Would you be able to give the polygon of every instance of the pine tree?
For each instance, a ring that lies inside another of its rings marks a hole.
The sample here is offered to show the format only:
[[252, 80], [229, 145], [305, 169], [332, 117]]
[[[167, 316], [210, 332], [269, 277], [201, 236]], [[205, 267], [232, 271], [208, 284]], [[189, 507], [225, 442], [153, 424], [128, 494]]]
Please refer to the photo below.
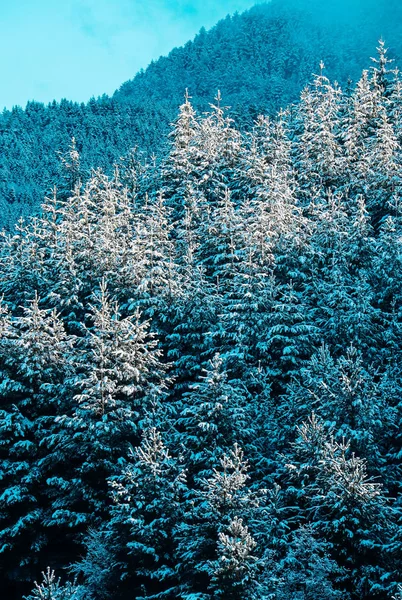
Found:
[[166, 356], [172, 363], [172, 376], [175, 381], [175, 392], [180, 394], [188, 389], [198, 378], [213, 354], [212, 333], [216, 328], [218, 320], [219, 298], [215, 287], [208, 282], [205, 276], [204, 269], [195, 263], [190, 254], [184, 265], [179, 268], [179, 273], [176, 292], [163, 312], [164, 327], [167, 331], [165, 341]]
[[250, 418], [251, 400], [244, 385], [240, 382], [230, 382], [222, 359], [219, 355], [215, 355], [206, 368], [205, 374], [200, 377], [200, 381], [190, 386], [190, 391], [185, 393], [179, 406], [178, 425], [180, 433], [179, 439], [183, 443], [188, 455], [186, 462], [188, 466], [189, 477], [199, 485], [200, 479], [208, 477], [219, 464], [221, 453], [234, 444], [236, 440], [247, 440], [251, 432], [252, 425]]
[[148, 197], [143, 210], [142, 220], [138, 222], [136, 234], [142, 257], [142, 275], [128, 308], [131, 312], [136, 306], [142, 308], [148, 316], [156, 318], [165, 303], [169, 303], [176, 292], [176, 249], [171, 237], [172, 226], [170, 216], [171, 211], [167, 206], [162, 192], [158, 192], [157, 197]]
[[174, 220], [178, 221], [183, 217], [186, 191], [190, 185], [197, 185], [200, 175], [201, 154], [200, 149], [200, 127], [196, 113], [191, 104], [191, 98], [186, 88], [184, 103], [180, 106], [178, 117], [172, 125], [172, 129], [170, 133], [171, 143], [171, 148], [167, 158], [162, 167], [162, 175], [164, 194], [168, 200], [168, 204], [174, 213]]
[[222, 96], [218, 89], [214, 104], [210, 104], [210, 111], [200, 123], [199, 144], [199, 151], [201, 156], [198, 179], [200, 189], [204, 194], [208, 202], [212, 204], [216, 204], [216, 199], [223, 196], [227, 188], [232, 188], [237, 175], [236, 167], [240, 161], [242, 150], [242, 139], [239, 131], [235, 128], [233, 119], [224, 115], [228, 108], [222, 105]]
[[378, 340], [378, 311], [375, 306], [374, 293], [371, 283], [372, 263], [375, 247], [371, 225], [364, 200], [360, 195], [348, 204], [342, 195], [329, 195], [311, 208], [314, 220], [314, 228], [311, 238], [311, 251], [308, 264], [312, 272], [308, 284], [309, 294], [317, 324], [320, 328], [323, 339], [337, 352], [351, 343], [364, 352], [372, 358], [373, 340]]
[[98, 524], [109, 503], [107, 495], [108, 479], [118, 472], [118, 462], [124, 458], [129, 443], [139, 442], [141, 430], [147, 425], [162, 419], [163, 403], [167, 382], [162, 380], [164, 369], [159, 360], [160, 354], [154, 337], [149, 331], [149, 323], [142, 320], [139, 312], [132, 316], [121, 318], [117, 303], [111, 300], [107, 290], [106, 282], [102, 282], [100, 291], [93, 296], [94, 304], [90, 306], [89, 318], [92, 323], [92, 327], [86, 327], [86, 335], [80, 340], [76, 363], [77, 376], [72, 383], [74, 404], [72, 412], [60, 418], [61, 435], [67, 430], [70, 436], [63, 444], [63, 452], [73, 457], [68, 471], [53, 478], [51, 484], [63, 490], [63, 496], [56, 499], [54, 518], [59, 524], [73, 524], [80, 529], [85, 526]]
[[81, 590], [74, 584], [68, 583], [65, 585], [61, 585], [60, 578], [56, 579], [55, 572], [48, 567], [47, 571], [42, 573], [43, 581], [39, 584], [35, 582], [35, 587], [30, 595], [23, 598], [26, 600], [78, 600], [81, 596]]
[[48, 482], [54, 471], [64, 466], [50, 441], [55, 433], [55, 420], [67, 410], [70, 397], [65, 382], [73, 373], [71, 358], [75, 340], [67, 334], [55, 311], [41, 310], [39, 297], [35, 296], [32, 304], [25, 309], [21, 317], [11, 318], [3, 308], [0, 347], [1, 387], [2, 407], [0, 417], [2, 464], [1, 468], [2, 492], [0, 499], [1, 507], [1, 549], [4, 554], [3, 560], [4, 576], [19, 581], [32, 577], [31, 568], [47, 552], [53, 552], [55, 562], [64, 554], [55, 544], [56, 531], [51, 528], [52, 492]]
[[[219, 597], [248, 598], [257, 598], [253, 594], [254, 582], [252, 578], [255, 560], [253, 556], [254, 544], [252, 536], [246, 529], [248, 519], [258, 519], [262, 514], [261, 494], [251, 491], [247, 486], [248, 477], [247, 473], [248, 467], [240, 447], [236, 443], [233, 448], [220, 459], [220, 464], [203, 484], [203, 489], [196, 492], [187, 504], [183, 520], [179, 525], [176, 532], [178, 565], [177, 570], [181, 583], [180, 593], [182, 598], [188, 600], [195, 597], [206, 599]], [[233, 565], [237, 566], [237, 572], [222, 566], [222, 557], [229, 558], [228, 551]], [[244, 540], [229, 540], [228, 533], [240, 535]]]
[[[84, 576], [84, 588], [96, 598], [102, 597], [102, 588], [107, 597], [126, 597], [129, 593], [137, 598], [177, 598], [177, 581], [175, 570], [173, 531], [181, 517], [181, 499], [186, 491], [186, 482], [185, 471], [179, 460], [172, 457], [163, 442], [161, 434], [154, 427], [143, 432], [141, 446], [131, 450], [124, 466], [110, 481], [114, 501], [110, 509], [110, 518], [104, 523], [99, 535], [92, 535], [87, 544], [88, 552], [86, 557], [73, 568]], [[99, 559], [103, 557], [109, 561], [107, 573]]]
[[395, 416], [390, 404], [390, 400], [386, 401], [386, 376], [380, 377], [379, 372], [364, 364], [361, 354], [351, 345], [345, 354], [335, 361], [327, 346], [323, 345], [302, 370], [300, 376], [289, 385], [287, 401], [284, 405], [286, 418], [291, 423], [305, 421], [309, 415], [313, 411], [323, 419], [327, 425], [332, 427], [337, 440], [348, 439], [354, 450], [367, 459], [371, 472], [379, 475], [384, 461], [383, 452], [383, 443], [388, 438], [387, 431], [392, 425]]
[[291, 282], [279, 291], [278, 297], [274, 303], [268, 333], [268, 341], [271, 357], [271, 368], [275, 369], [275, 374], [277, 378], [277, 385], [281, 386], [285, 382], [297, 375], [299, 370], [312, 353], [317, 335], [317, 328], [313, 325], [311, 312], [308, 307], [303, 305], [303, 296], [297, 293]]
[[235, 517], [228, 526], [227, 533], [219, 533], [217, 546], [218, 558], [215, 562], [216, 567], [213, 574], [210, 587], [214, 592], [215, 598], [225, 598], [230, 597], [234, 599], [259, 598], [255, 591], [258, 568], [258, 559], [252, 554], [257, 544], [250, 534], [247, 527], [243, 525], [242, 519]]
[[228, 280], [232, 279], [235, 272], [239, 256], [243, 248], [242, 239], [242, 221], [235, 208], [229, 189], [227, 187], [222, 196], [218, 197], [216, 207], [212, 209], [210, 216], [202, 226], [200, 233], [201, 243], [197, 253], [197, 259], [205, 268], [207, 275], [223, 294], [226, 290]]
[[346, 600], [350, 595], [335, 588], [334, 581], [343, 573], [334, 560], [329, 557], [329, 544], [316, 538], [311, 526], [303, 526], [293, 532], [288, 541], [285, 555], [279, 560], [274, 556], [267, 570], [265, 588], [279, 600], [288, 600], [289, 598], [314, 599], [318, 600], [324, 598]]
[[71, 142], [66, 153], [58, 152], [60, 162], [61, 180], [57, 190], [58, 195], [63, 199], [66, 199], [76, 188], [81, 186], [83, 177], [80, 154], [77, 149], [77, 143], [75, 137], [72, 137]]
[[350, 452], [349, 442], [345, 441], [337, 442], [329, 431], [328, 433], [322, 421], [313, 414], [297, 431], [297, 437], [291, 453], [294, 457], [289, 460], [288, 467], [291, 479], [296, 482], [296, 489], [289, 490], [297, 499], [297, 505], [302, 509], [297, 518], [311, 519], [314, 532], [328, 542], [331, 553], [341, 567], [348, 569], [344, 576], [343, 590], [359, 596], [366, 597], [375, 590], [384, 593], [386, 588], [387, 570], [386, 558], [381, 558], [381, 548], [387, 542], [392, 522], [392, 512], [379, 483], [372, 480], [367, 475], [366, 462]]
[[309, 192], [316, 186], [326, 189], [336, 184], [339, 173], [341, 156], [338, 138], [338, 117], [340, 89], [333, 87], [323, 73], [325, 66], [321, 60], [320, 67], [320, 75], [315, 77], [313, 85], [305, 88], [301, 95], [301, 99], [298, 109], [298, 119], [302, 130], [299, 136], [295, 159], [299, 174], [301, 187], [304, 188], [307, 202]]

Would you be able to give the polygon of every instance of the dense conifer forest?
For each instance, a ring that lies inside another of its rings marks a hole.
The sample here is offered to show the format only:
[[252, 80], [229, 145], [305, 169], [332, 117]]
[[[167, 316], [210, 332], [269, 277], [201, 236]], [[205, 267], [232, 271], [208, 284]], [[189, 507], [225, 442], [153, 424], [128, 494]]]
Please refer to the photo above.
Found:
[[402, 78], [381, 40], [375, 57], [353, 87], [329, 82], [323, 62], [297, 103], [273, 117], [258, 116], [246, 131], [228, 116], [225, 99], [219, 91], [207, 112], [196, 112], [188, 91], [159, 153], [148, 158], [131, 150], [109, 175], [97, 167], [86, 178], [75, 140], [61, 157], [62, 172], [38, 215], [18, 223], [14, 231], [2, 235], [0, 246], [0, 482], [0, 557], [2, 588], [9, 599], [90, 600], [168, 599], [195, 600], [330, 600], [397, 599], [402, 597], [402, 306], [401, 302], [402, 178]]
[[209, 31], [201, 30], [193, 41], [154, 62], [143, 72], [121, 86], [112, 97], [103, 96], [85, 103], [76, 103], [66, 99], [46, 105], [32, 100], [23, 108], [15, 107], [0, 114], [0, 226], [11, 230], [18, 218], [37, 212], [44, 197], [60, 179], [60, 158], [67, 150], [73, 136], [81, 156], [82, 174], [86, 181], [93, 166], [101, 168], [110, 176], [113, 171], [113, 164], [134, 147], [148, 154], [161, 152], [161, 141], [165, 140], [186, 87], [191, 91], [193, 105], [200, 114], [209, 110], [209, 104], [219, 88], [238, 128], [250, 131], [259, 114], [272, 116], [296, 100], [312, 73], [317, 73], [319, 61], [324, 60], [329, 78], [339, 82], [346, 90], [348, 80], [357, 81], [380, 36], [384, 37], [390, 45], [393, 55], [402, 65], [402, 3], [397, 0], [273, 0], [269, 3], [259, 5], [240, 15], [228, 16]]

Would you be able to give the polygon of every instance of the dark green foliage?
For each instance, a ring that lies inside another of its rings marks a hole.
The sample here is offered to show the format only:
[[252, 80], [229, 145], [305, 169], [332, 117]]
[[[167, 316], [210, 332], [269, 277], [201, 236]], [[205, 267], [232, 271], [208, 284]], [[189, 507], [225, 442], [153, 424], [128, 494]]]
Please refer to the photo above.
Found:
[[98, 168], [83, 183], [80, 158], [74, 143], [63, 158], [65, 175], [37, 217], [19, 225], [13, 234], [3, 236], [0, 248], [0, 429], [0, 527], [2, 576], [8, 586], [37, 578], [41, 568], [73, 568], [78, 584], [60, 586], [50, 570], [32, 596], [100, 600], [227, 600], [386, 600], [400, 593], [401, 571], [402, 344], [400, 195], [402, 156], [401, 75], [388, 69], [385, 48], [381, 43], [375, 64], [346, 95], [320, 72], [303, 92], [299, 104], [281, 112], [274, 121], [260, 116], [247, 134], [228, 118], [219, 92], [206, 115], [198, 116], [187, 94], [164, 152], [146, 163], [132, 151], [110, 177]]

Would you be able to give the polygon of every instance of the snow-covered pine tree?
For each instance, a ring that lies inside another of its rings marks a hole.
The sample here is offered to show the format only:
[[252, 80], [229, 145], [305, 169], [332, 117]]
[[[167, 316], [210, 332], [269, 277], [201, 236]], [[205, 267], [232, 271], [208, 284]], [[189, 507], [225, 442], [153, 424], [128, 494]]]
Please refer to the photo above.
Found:
[[197, 259], [204, 267], [207, 275], [212, 283], [216, 285], [220, 293], [224, 294], [227, 290], [228, 281], [232, 279], [236, 271], [239, 255], [244, 247], [242, 241], [243, 235], [242, 231], [243, 225], [241, 217], [236, 209], [229, 190], [227, 187], [222, 194], [216, 200], [216, 206], [212, 209], [208, 219], [201, 224], [200, 233], [200, 245], [197, 252]]
[[200, 479], [210, 476], [219, 463], [221, 453], [234, 444], [238, 440], [247, 440], [251, 432], [251, 399], [244, 384], [238, 381], [230, 382], [222, 359], [217, 353], [209, 363], [199, 381], [191, 385], [189, 392], [184, 393], [180, 404], [177, 425], [180, 433], [178, 439], [183, 445], [187, 454], [186, 459], [189, 481], [199, 486]]
[[380, 483], [371, 479], [367, 474], [366, 462], [351, 452], [349, 442], [344, 440], [338, 442], [320, 419], [314, 414], [297, 429], [297, 436], [290, 452], [286, 457], [289, 474], [288, 491], [298, 509], [293, 517], [300, 521], [310, 521], [316, 535], [328, 543], [331, 557], [335, 559], [344, 572], [341, 589], [359, 597], [367, 597], [376, 593], [385, 595], [389, 581], [388, 562], [382, 551], [384, 545], [389, 541], [393, 523], [393, 512], [384, 494]]
[[55, 572], [48, 567], [46, 572], [42, 572], [42, 581], [39, 585], [35, 580], [35, 586], [29, 596], [24, 596], [24, 600], [79, 600], [82, 596], [82, 589], [74, 583], [67, 583], [61, 586], [61, 580], [56, 578]]
[[2, 492], [0, 498], [0, 546], [3, 557], [1, 562], [4, 580], [10, 579], [17, 583], [31, 578], [36, 564], [52, 553], [54, 562], [65, 561], [64, 550], [56, 543], [61, 531], [51, 527], [52, 501], [53, 493], [47, 482], [54, 472], [65, 468], [59, 453], [53, 446], [57, 418], [69, 410], [70, 395], [66, 382], [73, 373], [71, 357], [75, 340], [66, 334], [64, 327], [55, 311], [41, 309], [39, 299], [36, 295], [34, 300], [23, 312], [22, 316], [12, 318], [8, 313], [3, 311], [0, 344], [0, 365], [1, 379], [0, 392], [2, 403], [0, 415], [1, 445], [1, 468]]
[[310, 208], [313, 224], [310, 242], [308, 266], [310, 275], [306, 285], [307, 297], [315, 316], [315, 320], [320, 329], [323, 340], [337, 353], [351, 343], [373, 359], [373, 351], [376, 346], [375, 338], [378, 334], [378, 311], [375, 306], [374, 293], [371, 282], [372, 264], [375, 246], [369, 217], [364, 200], [361, 196], [347, 200], [343, 195], [328, 193], [325, 197], [318, 200]]
[[161, 321], [159, 317], [159, 311], [163, 311], [164, 304], [169, 304], [176, 292], [176, 248], [171, 236], [172, 227], [171, 216], [172, 210], [167, 206], [163, 194], [160, 190], [156, 195], [147, 196], [141, 216], [137, 223], [135, 235], [142, 254], [142, 272], [138, 287], [134, 292], [128, 308], [131, 313], [137, 306], [144, 310], [146, 315], [155, 319], [159, 319], [158, 325], [160, 330], [162, 329]]
[[173, 221], [180, 221], [183, 217], [185, 208], [185, 200], [188, 187], [193, 185], [197, 186], [199, 180], [202, 161], [200, 149], [200, 125], [195, 111], [190, 103], [191, 98], [186, 88], [184, 103], [180, 106], [178, 117], [172, 125], [172, 129], [170, 133], [171, 143], [170, 151], [162, 166], [163, 192], [173, 213]]
[[322, 345], [318, 352], [314, 354], [302, 370], [298, 378], [293, 380], [288, 387], [286, 399], [280, 409], [288, 423], [299, 423], [305, 421], [313, 411], [331, 428], [337, 440], [348, 439], [354, 451], [366, 459], [371, 473], [380, 474], [384, 461], [383, 450], [388, 428], [392, 427], [395, 416], [393, 409], [385, 395], [386, 385], [384, 379], [372, 365], [365, 366], [360, 352], [351, 345], [344, 355], [334, 360], [327, 346]]
[[[196, 598], [206, 600], [214, 598], [258, 598], [254, 591], [257, 582], [254, 576], [256, 559], [261, 558], [262, 550], [254, 548], [253, 532], [245, 529], [253, 519], [261, 527], [264, 499], [264, 491], [252, 492], [248, 485], [248, 466], [240, 447], [236, 443], [233, 448], [220, 458], [220, 463], [203, 483], [203, 489], [195, 491], [186, 504], [182, 522], [178, 524], [176, 533], [177, 545], [177, 571], [181, 583], [179, 596], [185, 600]], [[235, 569], [226, 568], [222, 560], [230, 560]], [[236, 539], [234, 534], [238, 535], [242, 539]]]
[[337, 185], [341, 160], [341, 151], [338, 138], [339, 130], [339, 99], [341, 92], [339, 88], [332, 85], [323, 72], [325, 68], [324, 64], [321, 60], [320, 67], [320, 75], [315, 76], [313, 84], [305, 88], [301, 95], [301, 99], [298, 107], [297, 126], [301, 131], [296, 139], [295, 152], [295, 161], [304, 202], [308, 202], [311, 191], [317, 186], [324, 189], [330, 188]]
[[86, 335], [79, 341], [75, 364], [77, 375], [72, 384], [74, 392], [74, 403], [73, 410], [59, 419], [60, 428], [69, 435], [63, 443], [64, 454], [71, 457], [69, 468], [55, 475], [49, 483], [57, 489], [63, 490], [63, 494], [55, 497], [53, 518], [55, 523], [77, 527], [80, 531], [90, 525], [99, 524], [101, 518], [105, 516], [108, 504], [108, 479], [119, 472], [119, 461], [124, 460], [128, 446], [139, 442], [142, 429], [147, 426], [158, 423], [168, 411], [163, 408], [167, 381], [164, 377], [165, 369], [160, 360], [160, 355], [154, 335], [149, 332], [149, 323], [141, 319], [139, 310], [132, 316], [121, 318], [117, 303], [110, 298], [105, 280], [93, 297], [93, 304], [89, 306], [88, 321], [93, 324], [85, 329]]
[[162, 325], [167, 332], [164, 344], [167, 358], [172, 364], [171, 374], [175, 382], [175, 394], [180, 396], [182, 392], [188, 390], [189, 386], [196, 381], [213, 354], [212, 332], [216, 330], [220, 302], [216, 287], [207, 280], [203, 268], [195, 263], [190, 254], [184, 264], [180, 266], [176, 292], [164, 309], [162, 317], [167, 324]]
[[21, 218], [15, 228], [15, 234], [7, 234], [3, 231], [1, 235], [2, 239], [0, 246], [0, 292], [4, 297], [5, 301], [14, 314], [18, 313], [25, 306], [34, 299], [35, 292], [41, 293], [45, 289], [46, 278], [43, 261], [44, 251], [40, 241], [40, 225], [37, 218], [33, 218], [28, 224]]
[[[119, 598], [133, 595], [139, 600], [145, 598], [161, 599], [178, 598], [174, 538], [174, 529], [181, 520], [182, 505], [181, 500], [186, 491], [186, 481], [185, 470], [179, 459], [172, 457], [164, 443], [160, 433], [154, 427], [143, 431], [141, 445], [131, 450], [119, 473], [112, 477], [110, 482], [113, 499], [108, 519], [103, 523], [100, 531], [87, 542], [88, 551], [86, 557], [74, 566], [74, 571], [84, 577], [83, 587], [91, 597]], [[101, 558], [109, 560], [106, 572], [103, 564], [99, 562]]]
[[64, 200], [68, 198], [74, 190], [82, 185], [84, 174], [81, 165], [81, 158], [77, 146], [77, 142], [74, 136], [72, 137], [67, 152], [57, 152], [60, 162], [59, 166], [60, 174], [60, 183], [57, 187], [57, 193], [60, 198]]
[[[209, 203], [214, 204], [224, 193], [228, 187], [235, 192], [236, 182], [238, 175], [238, 167], [242, 151], [242, 137], [239, 131], [235, 128], [233, 119], [224, 115], [228, 108], [222, 105], [222, 96], [218, 89], [214, 104], [210, 104], [210, 110], [200, 122], [199, 143], [199, 149], [201, 157], [198, 180], [200, 188]], [[238, 196], [234, 193], [236, 202]]]
[[217, 547], [218, 559], [212, 564], [215, 568], [211, 580], [211, 588], [214, 592], [214, 598], [231, 598], [235, 600], [255, 600], [260, 597], [256, 589], [258, 578], [259, 562], [257, 557], [253, 554], [257, 544], [240, 518], [236, 516], [230, 522], [226, 532], [219, 532]]

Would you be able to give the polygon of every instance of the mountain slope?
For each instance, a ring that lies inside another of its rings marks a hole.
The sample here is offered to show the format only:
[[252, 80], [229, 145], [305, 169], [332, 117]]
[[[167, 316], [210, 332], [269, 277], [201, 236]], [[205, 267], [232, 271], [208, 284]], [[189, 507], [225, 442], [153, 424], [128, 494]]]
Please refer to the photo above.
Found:
[[320, 17], [311, 2], [275, 1], [271, 3], [258, 5], [240, 15], [228, 16], [208, 32], [203, 29], [193, 41], [152, 63], [147, 70], [137, 75], [134, 79], [123, 84], [113, 97], [130, 103], [142, 101], [145, 96], [148, 100], [169, 104], [173, 98], [177, 102], [183, 94], [183, 86], [190, 88], [194, 106], [207, 108], [207, 103], [219, 87], [226, 102], [232, 107], [239, 108], [241, 113], [251, 108], [272, 112], [297, 100], [300, 90], [308, 81], [313, 71], [317, 70], [319, 61], [324, 60], [332, 78], [345, 83], [348, 78], [357, 79], [382, 32], [382, 27], [374, 26], [370, 18], [368, 23], [357, 22], [357, 16], [347, 22], [339, 18], [329, 19]]
[[175, 117], [185, 89], [189, 88], [194, 107], [200, 111], [206, 110], [220, 87], [225, 105], [231, 106], [231, 113], [240, 127], [248, 127], [259, 113], [270, 114], [296, 100], [301, 89], [307, 82], [312, 72], [317, 72], [319, 61], [324, 59], [328, 76], [344, 85], [349, 78], [356, 79], [367, 62], [367, 56], [372, 54], [378, 37], [384, 34], [395, 56], [402, 55], [402, 42], [399, 24], [402, 16], [402, 7], [397, 3], [355, 1], [344, 10], [340, 1], [331, 4], [332, 9], [324, 11], [316, 1], [275, 0], [271, 3], [259, 5], [240, 15], [228, 16], [208, 32], [203, 29], [193, 41], [154, 62], [132, 80], [122, 85], [112, 98], [105, 96], [80, 104], [64, 100], [46, 105], [30, 101], [24, 110], [17, 107], [0, 115], [0, 203], [1, 224], [9, 228], [19, 216], [34, 212], [55, 181], [60, 181], [60, 162], [57, 152], [66, 152], [72, 137], [76, 138], [82, 161], [81, 167], [84, 175], [94, 164], [110, 172], [115, 162], [133, 146], [148, 152], [159, 151], [160, 140]]

